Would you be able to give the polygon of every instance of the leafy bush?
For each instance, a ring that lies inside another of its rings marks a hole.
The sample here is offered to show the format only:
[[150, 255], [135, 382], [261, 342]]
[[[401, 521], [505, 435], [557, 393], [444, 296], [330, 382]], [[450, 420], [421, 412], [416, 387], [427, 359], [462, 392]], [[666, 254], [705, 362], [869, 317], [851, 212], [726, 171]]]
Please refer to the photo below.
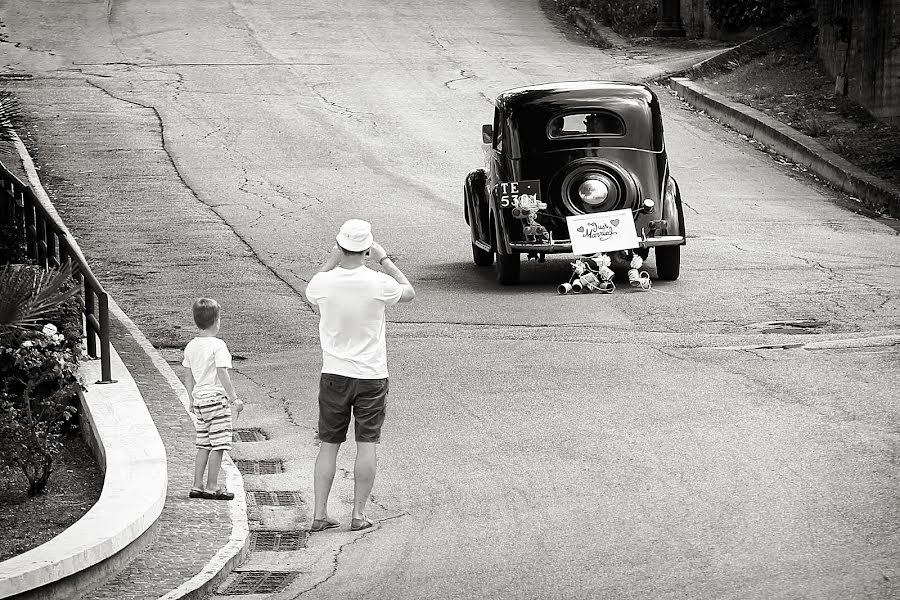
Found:
[[790, 17], [800, 14], [809, 13], [814, 9], [815, 0], [707, 0], [707, 5], [710, 17], [716, 25], [725, 29], [740, 31], [752, 26], [763, 26], [778, 23]]
[[4, 221], [0, 223], [0, 256], [4, 262], [15, 263], [22, 263], [27, 262], [26, 253], [24, 228], [22, 222], [12, 221], [10, 222]]
[[599, 21], [611, 27], [617, 32], [623, 34], [646, 34], [657, 21], [658, 9], [658, 0], [557, 0], [557, 9], [565, 15], [571, 8], [580, 8], [586, 10]]
[[658, 16], [658, 0], [591, 0], [590, 7], [593, 14], [604, 22], [608, 24], [618, 33], [631, 34], [644, 34], [656, 24]]
[[43, 493], [51, 472], [53, 459], [60, 447], [60, 430], [76, 411], [71, 401], [82, 387], [77, 376], [81, 334], [80, 306], [73, 294], [77, 291], [70, 279], [71, 269], [67, 267], [54, 274], [29, 266], [8, 266], [0, 269], [0, 310], [0, 353], [0, 465], [21, 470], [29, 482], [28, 494], [32, 496]]

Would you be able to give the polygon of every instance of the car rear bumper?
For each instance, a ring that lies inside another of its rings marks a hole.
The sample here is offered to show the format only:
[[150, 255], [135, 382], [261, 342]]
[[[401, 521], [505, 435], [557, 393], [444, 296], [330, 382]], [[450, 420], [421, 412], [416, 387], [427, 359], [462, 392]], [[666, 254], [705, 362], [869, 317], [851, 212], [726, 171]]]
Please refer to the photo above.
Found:
[[[572, 246], [570, 240], [559, 240], [546, 243], [518, 242], [509, 242], [509, 247], [512, 252], [521, 253], [542, 253], [546, 254], [561, 253], [572, 253]], [[640, 242], [640, 248], [649, 248], [659, 246], [670, 246], [681, 245], [685, 243], [685, 237], [674, 235], [672, 236], [658, 236], [645, 239]]]

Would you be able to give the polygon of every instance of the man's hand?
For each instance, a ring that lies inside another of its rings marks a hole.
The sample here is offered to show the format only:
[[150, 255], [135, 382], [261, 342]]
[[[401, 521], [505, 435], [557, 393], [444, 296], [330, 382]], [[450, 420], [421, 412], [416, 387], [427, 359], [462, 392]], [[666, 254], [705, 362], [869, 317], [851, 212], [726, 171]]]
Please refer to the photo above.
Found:
[[371, 258], [377, 262], [379, 262], [387, 256], [385, 249], [379, 244], [373, 241], [369, 253]]

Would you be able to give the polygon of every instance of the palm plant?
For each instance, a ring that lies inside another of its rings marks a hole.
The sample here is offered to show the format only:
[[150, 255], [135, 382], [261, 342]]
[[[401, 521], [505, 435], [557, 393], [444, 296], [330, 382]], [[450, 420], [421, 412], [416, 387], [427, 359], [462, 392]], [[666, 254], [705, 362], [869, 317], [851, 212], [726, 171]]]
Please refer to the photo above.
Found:
[[31, 268], [21, 265], [3, 265], [0, 269], [0, 337], [6, 337], [20, 331], [32, 329], [40, 329], [46, 321], [49, 314], [78, 294], [79, 289], [76, 285], [66, 289], [74, 271], [72, 264], [66, 261], [58, 270], [44, 270]]

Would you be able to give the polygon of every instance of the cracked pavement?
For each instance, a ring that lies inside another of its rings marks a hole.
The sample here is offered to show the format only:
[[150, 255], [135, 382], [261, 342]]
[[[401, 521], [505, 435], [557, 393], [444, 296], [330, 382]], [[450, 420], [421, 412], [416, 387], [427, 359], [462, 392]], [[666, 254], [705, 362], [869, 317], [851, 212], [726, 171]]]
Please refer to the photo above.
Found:
[[[554, 289], [571, 271], [566, 256], [523, 266], [523, 285], [499, 289], [491, 272], [472, 266], [461, 196], [464, 175], [481, 164], [480, 124], [491, 120], [490, 99], [503, 89], [546, 80], [651, 77], [661, 69], [630, 54], [601, 52], [526, 0], [434, 4], [225, 1], [42, 3], [2, 0], [0, 14], [12, 43], [1, 45], [8, 74], [20, 74], [8, 83], [21, 98], [27, 123], [21, 135], [33, 153], [45, 186], [100, 278], [123, 309], [172, 363], [191, 334], [190, 301], [203, 294], [223, 302], [223, 335], [236, 355], [236, 384], [249, 401], [240, 426], [263, 427], [272, 439], [234, 449], [240, 459], [284, 458], [286, 473], [247, 477], [247, 489], [300, 490], [305, 502], [299, 509], [260, 507], [250, 517], [257, 527], [298, 529], [309, 517], [319, 355], [315, 315], [300, 294], [325, 257], [339, 223], [352, 215], [371, 219], [378, 239], [417, 285], [417, 301], [389, 312], [390, 405], [371, 515], [381, 522], [375, 531], [315, 533], [302, 553], [253, 553], [242, 569], [282, 567], [302, 573], [278, 598], [388, 597], [398, 598], [496, 598], [833, 597], [895, 597], [898, 573], [900, 417], [896, 406], [900, 245], [893, 229], [844, 209], [831, 192], [798, 175], [660, 89], [670, 159], [688, 206], [682, 278], [640, 293], [622, 285], [614, 295], [557, 296]], [[350, 481], [337, 480], [331, 510], [343, 520], [349, 519]], [[820, 321], [822, 326], [801, 332], [762, 330], [760, 323]], [[353, 448], [344, 449], [338, 464], [350, 469]]]

